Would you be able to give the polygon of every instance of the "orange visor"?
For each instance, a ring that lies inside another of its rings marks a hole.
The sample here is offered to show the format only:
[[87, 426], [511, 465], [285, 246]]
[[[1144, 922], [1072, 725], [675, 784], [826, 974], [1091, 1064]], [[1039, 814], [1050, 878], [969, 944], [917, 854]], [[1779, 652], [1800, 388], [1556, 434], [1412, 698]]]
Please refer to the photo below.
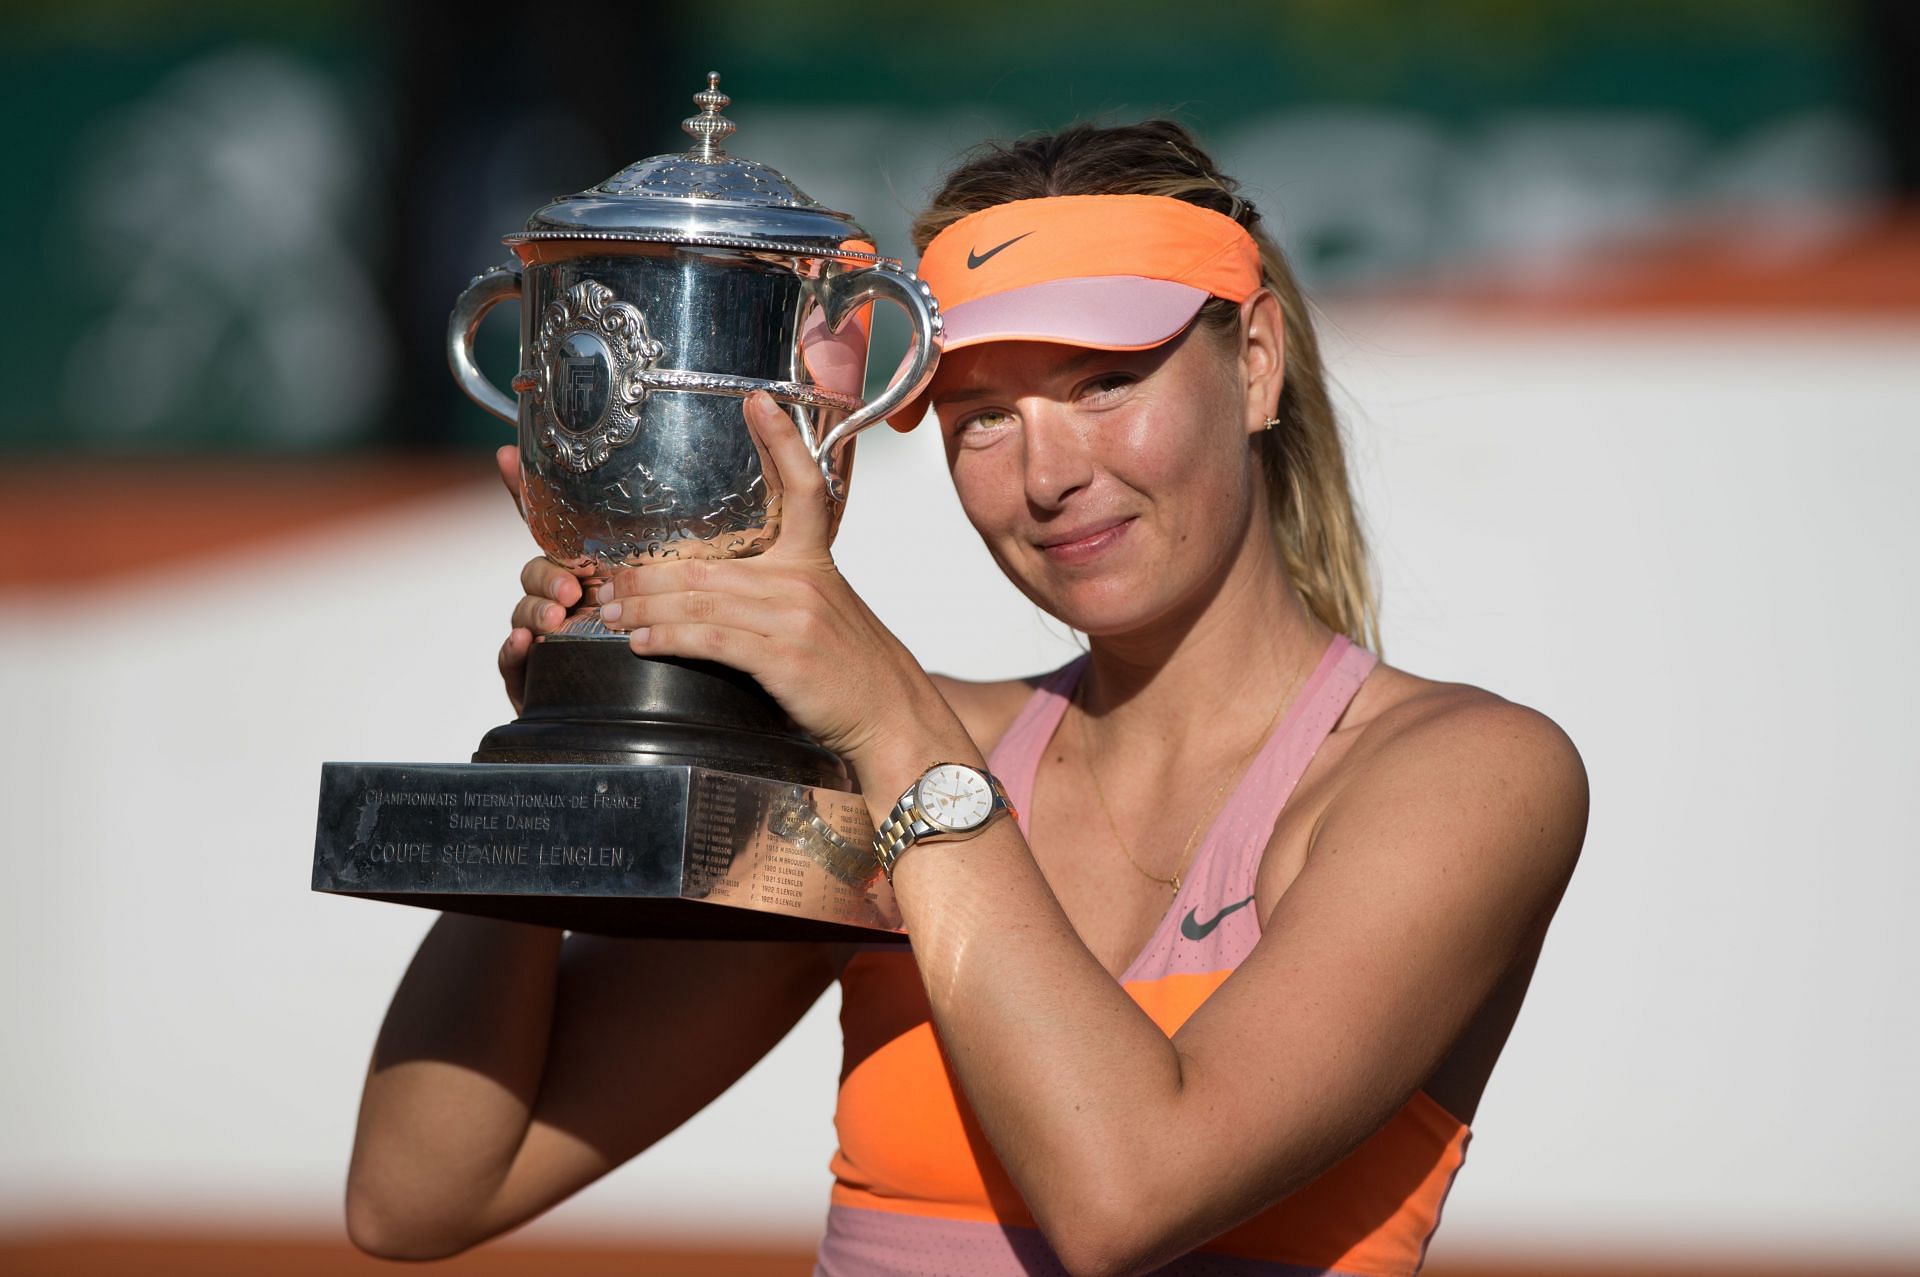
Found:
[[[1210, 296], [1241, 302], [1262, 286], [1259, 250], [1247, 230], [1227, 216], [1175, 198], [1149, 195], [1071, 195], [1022, 200], [992, 206], [954, 222], [931, 240], [918, 269], [939, 302], [944, 330], [937, 344], [944, 353], [991, 341], [1038, 341], [1114, 350], [1149, 349], [1182, 332]], [[910, 430], [925, 417], [931, 390], [909, 402], [888, 419], [897, 430]]]

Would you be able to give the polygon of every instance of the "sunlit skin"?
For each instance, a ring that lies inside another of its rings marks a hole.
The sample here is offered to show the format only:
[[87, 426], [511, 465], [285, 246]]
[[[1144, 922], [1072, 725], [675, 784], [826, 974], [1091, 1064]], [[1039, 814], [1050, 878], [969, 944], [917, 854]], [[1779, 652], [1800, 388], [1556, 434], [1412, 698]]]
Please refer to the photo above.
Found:
[[1198, 617], [1229, 573], [1263, 574], [1273, 566], [1264, 544], [1264, 495], [1257, 483], [1241, 388], [1220, 351], [1221, 337], [1194, 327], [1169, 344], [1147, 351], [1078, 350], [1045, 343], [993, 343], [957, 351], [942, 365], [933, 396], [961, 506], [1002, 570], [1035, 603], [1090, 636], [1115, 637]]
[[[1331, 632], [1300, 603], [1272, 540], [1253, 446], [1284, 387], [1279, 303], [1265, 290], [1247, 299], [1232, 333], [1197, 330], [1153, 352], [1095, 352], [1017, 342], [958, 351], [943, 363], [933, 391], [955, 486], [968, 517], [1007, 576], [1036, 603], [1091, 636], [1076, 733], [1051, 741], [1034, 784], [1031, 842], [1008, 820], [966, 840], [911, 848], [893, 882], [944, 1051], [996, 1154], [1071, 1273], [1139, 1272], [1186, 1252], [1315, 1177], [1387, 1120], [1417, 1087], [1470, 1123], [1585, 833], [1586, 783], [1578, 754], [1550, 719], [1485, 691], [1377, 667], [1301, 778], [1260, 861], [1254, 907], [1262, 932], [1251, 953], [1170, 1039], [1113, 979], [1168, 907], [1167, 889], [1119, 861], [1085, 778], [1098, 767], [1115, 799], [1111, 821], [1165, 873], [1215, 794], [1324, 650]], [[803, 727], [850, 762], [875, 819], [933, 761], [980, 765], [1030, 690], [1023, 682], [974, 684], [928, 675], [836, 570], [822, 481], [788, 417], [769, 398], [748, 399], [745, 420], [784, 489], [781, 538], [766, 554], [746, 560], [656, 564], [617, 572], [598, 599], [638, 653], [720, 660], [755, 676]], [[438, 1227], [442, 1236], [493, 1236], [610, 1169], [693, 1109], [663, 1104], [630, 1136], [581, 1147], [582, 1114], [634, 1127], [630, 1086], [603, 1098], [558, 1046], [526, 1138], [541, 1153], [510, 1159], [486, 1212]], [[750, 960], [707, 954], [711, 1006], [732, 1007], [785, 979], [765, 1015], [797, 1016], [835, 972], [804, 945]], [[558, 564], [530, 562], [500, 667], [515, 698], [529, 645], [581, 597], [578, 583]], [[751, 1016], [680, 1009], [672, 1020], [628, 1018], [640, 1039], [675, 1041], [686, 1058], [729, 1058], [761, 1048]], [[608, 965], [591, 986], [654, 990], [642, 958], [594, 947]], [[403, 1162], [411, 1145], [397, 1131], [368, 1166]], [[580, 1020], [564, 1040], [584, 1043], [607, 1030]], [[503, 448], [502, 475], [516, 487], [519, 458]], [[400, 1114], [411, 1096], [397, 1086], [382, 1102]]]
[[[1274, 294], [1263, 289], [1240, 306], [1237, 324], [1225, 330], [1196, 322], [1172, 342], [1146, 351], [1101, 351], [1030, 342], [991, 343], [954, 352], [943, 361], [931, 394], [961, 505], [1003, 571], [1033, 602], [1091, 637], [1091, 667], [1079, 692], [1090, 717], [1078, 733], [1142, 844], [1176, 858], [1192, 828], [1157, 825], [1156, 783], [1230, 766], [1332, 637], [1291, 590], [1269, 528], [1268, 498], [1254, 448], [1285, 382], [1282, 317]], [[1042, 858], [1057, 892], [1112, 896], [1114, 888], [1078, 860]], [[1050, 792], [1044, 768], [1041, 785], [1047, 811], [1076, 817], [1085, 792]], [[1223, 707], [1217, 694], [1226, 671], [1243, 695]], [[1143, 917], [1165, 904], [1148, 891], [1135, 902]], [[1215, 707], [1202, 719], [1192, 713], [1199, 704]], [[1218, 787], [1200, 779], [1201, 795]]]
[[[1263, 425], [1282, 384], [1279, 310], [1272, 293], [1263, 290], [1242, 305], [1242, 332], [1226, 338], [1195, 325], [1171, 342], [1145, 351], [1091, 351], [1047, 343], [991, 343], [946, 355], [931, 391], [961, 507], [1002, 570], [1035, 603], [1082, 632], [1118, 641], [1120, 652], [1156, 645], [1147, 631], [1176, 634], [1199, 618], [1223, 588], [1257, 586], [1277, 596], [1285, 581], [1266, 526], [1266, 500], [1249, 440]], [[511, 684], [535, 632], [553, 628], [580, 599], [577, 582], [544, 560], [534, 560], [522, 578], [528, 594], [516, 611], [501, 662]], [[1123, 520], [1084, 553], [1061, 540]], [[510, 489], [518, 488], [518, 450], [500, 449], [501, 472]]]

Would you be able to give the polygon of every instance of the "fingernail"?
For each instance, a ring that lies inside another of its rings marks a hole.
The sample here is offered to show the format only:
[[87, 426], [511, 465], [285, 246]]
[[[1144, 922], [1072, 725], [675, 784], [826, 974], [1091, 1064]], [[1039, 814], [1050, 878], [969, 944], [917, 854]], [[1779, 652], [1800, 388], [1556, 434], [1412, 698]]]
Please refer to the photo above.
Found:
[[618, 602], [612, 602], [601, 605], [600, 614], [603, 622], [614, 623], [619, 620], [622, 608]]
[[646, 643], [650, 635], [650, 627], [642, 626], [634, 628], [630, 633], [630, 645], [637, 647]]
[[610, 592], [610, 584], [603, 584], [594, 587], [594, 599], [596, 603], [604, 603], [608, 599]]
[[558, 625], [564, 618], [564, 609], [557, 604], [549, 604], [542, 609], [542, 623], [552, 625]]

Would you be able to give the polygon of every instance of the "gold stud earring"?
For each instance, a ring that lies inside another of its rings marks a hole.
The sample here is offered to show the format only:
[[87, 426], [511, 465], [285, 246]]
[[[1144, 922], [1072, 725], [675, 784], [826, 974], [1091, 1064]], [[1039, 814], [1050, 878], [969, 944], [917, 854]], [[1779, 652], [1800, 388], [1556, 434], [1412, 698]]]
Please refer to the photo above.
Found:
[[1282, 419], [1278, 416], [1273, 416], [1266, 419], [1264, 423], [1264, 429], [1269, 430], [1273, 430], [1282, 424]]

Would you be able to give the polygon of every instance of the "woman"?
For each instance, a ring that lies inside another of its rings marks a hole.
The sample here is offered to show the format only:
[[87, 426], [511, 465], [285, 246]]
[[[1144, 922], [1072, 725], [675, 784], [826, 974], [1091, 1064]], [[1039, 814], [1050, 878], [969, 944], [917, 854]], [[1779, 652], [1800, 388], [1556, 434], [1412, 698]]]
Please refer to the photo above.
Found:
[[[1362, 545], [1307, 310], [1257, 216], [1178, 125], [1152, 122], [1114, 129], [1082, 128], [984, 151], [959, 166], [914, 230], [948, 326], [931, 400], [962, 506], [1002, 570], [1035, 603], [1089, 637], [1088, 655], [1037, 682], [973, 684], [926, 674], [833, 569], [825, 494], [791, 423], [770, 399], [748, 400], [746, 418], [785, 488], [782, 539], [759, 559], [659, 564], [621, 572], [602, 590], [603, 614], [642, 654], [717, 659], [749, 672], [855, 771], [878, 828], [914, 799], [946, 808], [955, 837], [890, 842], [888, 862], [912, 952], [604, 940], [451, 915], [437, 923], [398, 991], [369, 1074], [349, 1186], [349, 1229], [362, 1247], [393, 1256], [447, 1255], [529, 1219], [660, 1138], [748, 1069], [837, 978], [847, 1042], [823, 1272], [1303, 1273], [1402, 1274], [1417, 1270], [1584, 834], [1588, 793], [1578, 753], [1551, 720], [1479, 688], [1427, 680], [1379, 663]], [[529, 644], [580, 597], [572, 575], [536, 559], [500, 665], [513, 690]]]

